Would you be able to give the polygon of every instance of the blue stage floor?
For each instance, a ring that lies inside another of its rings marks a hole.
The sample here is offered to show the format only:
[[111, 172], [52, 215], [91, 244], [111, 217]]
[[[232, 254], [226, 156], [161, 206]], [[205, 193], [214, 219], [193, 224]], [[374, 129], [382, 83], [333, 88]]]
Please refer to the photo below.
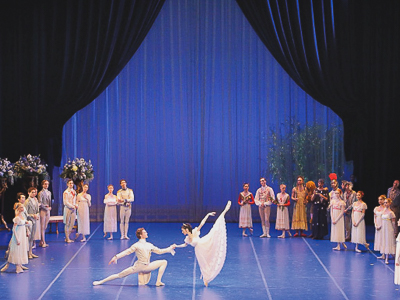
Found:
[[[103, 223], [93, 223], [91, 236], [87, 243], [76, 242], [71, 244], [64, 243], [64, 233], [47, 235], [48, 248], [37, 248], [34, 252], [40, 257], [29, 261], [29, 270], [22, 274], [16, 274], [14, 265], [0, 275], [0, 299], [166, 299], [202, 299], [206, 300], [229, 299], [394, 299], [400, 299], [399, 286], [394, 285], [394, 259], [390, 260], [389, 266], [376, 258], [376, 253], [366, 250], [361, 253], [355, 253], [353, 245], [349, 243], [346, 251], [332, 251], [335, 245], [326, 240], [320, 241], [303, 238], [295, 238], [277, 239], [280, 232], [272, 231], [272, 238], [258, 238], [261, 231], [260, 224], [255, 224], [255, 237], [242, 237], [241, 232], [236, 223], [227, 224], [228, 234], [228, 249], [226, 262], [221, 272], [207, 289], [203, 285], [192, 247], [177, 249], [176, 256], [152, 254], [152, 260], [167, 259], [169, 263], [163, 278], [164, 287], [155, 287], [156, 274], [154, 271], [148, 286], [138, 286], [137, 274], [109, 282], [100, 286], [92, 286], [92, 282], [118, 272], [132, 264], [136, 258], [133, 254], [120, 260], [117, 265], [107, 265], [113, 255], [127, 248], [136, 241], [134, 234], [135, 228], [144, 227], [149, 233], [148, 241], [161, 248], [166, 247], [172, 243], [182, 243], [184, 238], [180, 231], [180, 223], [131, 223], [129, 233], [131, 240], [120, 240], [118, 233], [113, 241], [103, 240]], [[5, 265], [4, 254], [11, 234], [5, 231], [0, 231], [0, 266]], [[367, 239], [373, 249], [373, 228], [369, 226]], [[208, 222], [202, 231], [203, 235], [208, 231], [212, 224]]]

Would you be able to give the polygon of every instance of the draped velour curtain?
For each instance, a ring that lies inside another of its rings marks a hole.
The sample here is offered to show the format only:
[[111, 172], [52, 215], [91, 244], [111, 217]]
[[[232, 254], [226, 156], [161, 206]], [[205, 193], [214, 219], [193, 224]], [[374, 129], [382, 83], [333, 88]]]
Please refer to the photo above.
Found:
[[400, 1], [347, 1], [325, 0], [290, 1], [272, 0], [257, 1], [237, 0], [238, 4], [253, 28], [268, 50], [296, 83], [317, 101], [329, 107], [343, 119], [346, 160], [354, 160], [354, 171], [359, 180], [358, 186], [366, 191], [366, 199], [374, 201], [379, 194], [384, 194], [394, 179], [398, 179], [400, 166], [397, 149], [400, 142], [398, 131], [398, 117], [400, 109], [400, 18]]
[[[132, 220], [137, 222], [150, 221], [199, 221], [207, 212], [214, 211], [221, 212], [229, 198], [234, 202], [227, 216], [228, 221], [237, 221], [239, 209], [236, 200], [244, 182], [249, 182], [251, 191], [255, 194], [261, 176], [267, 177], [268, 183], [278, 192], [280, 182], [273, 182], [267, 171], [268, 165], [267, 156], [270, 150], [279, 153], [280, 149], [269, 150], [269, 139], [272, 133], [284, 133], [288, 131], [288, 122], [298, 122], [303, 128], [317, 124], [325, 128], [342, 125], [341, 119], [328, 108], [315, 101], [296, 85], [265, 48], [236, 3], [230, 0], [210, 1], [167, 0], [142, 45], [119, 75], [96, 100], [73, 116], [64, 126], [62, 165], [70, 158], [78, 157], [92, 160], [95, 170], [95, 178], [90, 184], [89, 192], [92, 196], [91, 219], [99, 221], [103, 220], [104, 205], [103, 200], [109, 183], [119, 190], [119, 180], [123, 178], [134, 191], [135, 199], [132, 210]], [[60, 203], [65, 184], [58, 176], [61, 170], [56, 168], [54, 172], [53, 189], [56, 198]], [[259, 220], [258, 212], [254, 206], [253, 221]], [[332, 171], [331, 166], [326, 166], [326, 176]], [[289, 191], [295, 182], [286, 182]], [[341, 140], [342, 132], [338, 132], [336, 139]], [[321, 157], [326, 151], [321, 149]], [[342, 164], [344, 158], [338, 157]]]
[[15, 162], [21, 154], [40, 154], [47, 162], [51, 171], [54, 164], [59, 166], [61, 159], [61, 138], [63, 125], [75, 112], [84, 107], [96, 98], [120, 72], [141, 44], [157, 16], [165, 0], [148, 0], [144, 1], [118, 0], [19, 1], [4, 1], [0, 6], [0, 137], [0, 157], [6, 157]]

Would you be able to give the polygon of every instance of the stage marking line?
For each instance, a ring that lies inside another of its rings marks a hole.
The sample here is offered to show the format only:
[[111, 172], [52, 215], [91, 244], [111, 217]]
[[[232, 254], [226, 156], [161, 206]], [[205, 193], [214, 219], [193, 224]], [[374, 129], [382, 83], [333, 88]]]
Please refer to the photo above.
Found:
[[[123, 281], [119, 290], [117, 294], [116, 300], [120, 299], [119, 298], [123, 288], [126, 281], [129, 276], [126, 276], [123, 280]], [[130, 265], [132, 267], [137, 257], [136, 258], [136, 253], [135, 253]]]
[[308, 243], [304, 237], [302, 237], [303, 240], [307, 245], [311, 251], [323, 268], [332, 280], [341, 293], [345, 299], [349, 300], [349, 299], [345, 293], [341, 288], [335, 279], [324, 264], [323, 263], [315, 252], [312, 248], [310, 244]]
[[260, 271], [263, 282], [268, 295], [268, 298], [271, 299], [272, 299], [272, 297], [267, 283], [259, 261], [254, 245], [252, 240], [251, 238], [249, 239], [252, 246], [253, 252], [255, 256], [259, 271]]
[[195, 255], [194, 260], [193, 276], [193, 281], [192, 296], [192, 300], [196, 299], [195, 298], [195, 291], [196, 275], [196, 268], [197, 264], [196, 257]]
[[67, 263], [57, 275], [49, 285], [43, 292], [38, 299], [39, 300], [41, 300], [48, 291], [56, 281], [61, 275], [64, 271], [75, 258], [87, 243], [100, 227], [101, 227], [102, 223], [99, 224], [99, 225], [88, 238], [86, 243], [83, 244], [77, 251], [74, 255]]
[[379, 261], [383, 264], [393, 273], [395, 273], [394, 270], [389, 267], [389, 265], [386, 265], [384, 262], [384, 260], [381, 260], [379, 259], [378, 258], [375, 254], [376, 253], [373, 253], [369, 248], [368, 251], [377, 258], [378, 260]]

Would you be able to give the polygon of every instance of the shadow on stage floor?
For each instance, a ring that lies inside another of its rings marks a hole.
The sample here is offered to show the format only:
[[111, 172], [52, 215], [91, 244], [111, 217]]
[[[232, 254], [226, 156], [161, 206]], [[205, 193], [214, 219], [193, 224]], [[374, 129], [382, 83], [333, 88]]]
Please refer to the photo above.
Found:
[[[175, 299], [202, 299], [206, 300], [231, 299], [400, 299], [399, 286], [394, 285], [394, 259], [387, 265], [376, 257], [377, 253], [365, 250], [361, 245], [362, 253], [355, 253], [353, 244], [348, 243], [348, 250], [336, 251], [331, 250], [335, 245], [327, 240], [315, 240], [304, 238], [295, 238], [277, 239], [280, 232], [272, 231], [272, 238], [259, 238], [261, 231], [260, 224], [255, 224], [254, 237], [242, 237], [237, 223], [227, 223], [228, 237], [228, 248], [226, 262], [221, 272], [207, 288], [203, 286], [198, 265], [195, 261], [194, 249], [190, 247], [176, 250], [176, 256], [152, 254], [152, 260], [167, 259], [169, 263], [163, 278], [164, 287], [155, 287], [156, 275], [153, 271], [149, 286], [138, 286], [137, 274], [109, 282], [100, 286], [92, 286], [92, 282], [118, 272], [134, 263], [136, 256], [131, 255], [119, 260], [117, 265], [107, 265], [113, 255], [127, 248], [136, 241], [134, 234], [135, 228], [144, 227], [149, 233], [148, 241], [161, 248], [166, 247], [173, 243], [182, 243], [184, 238], [180, 231], [180, 223], [131, 223], [129, 233], [131, 240], [120, 240], [119, 233], [115, 234], [115, 239], [110, 241], [103, 238], [103, 223], [92, 223], [90, 239], [85, 243], [77, 242], [70, 244], [65, 244], [63, 231], [58, 235], [54, 233], [47, 235], [48, 248], [38, 248], [33, 251], [40, 257], [29, 261], [29, 270], [22, 274], [15, 274], [15, 266], [11, 265], [7, 271], [0, 274], [0, 299], [7, 299]], [[4, 253], [11, 236], [10, 232], [0, 231], [0, 266], [5, 265]], [[367, 227], [367, 238], [373, 250], [373, 227]], [[207, 223], [202, 231], [202, 235], [208, 232], [213, 223]]]

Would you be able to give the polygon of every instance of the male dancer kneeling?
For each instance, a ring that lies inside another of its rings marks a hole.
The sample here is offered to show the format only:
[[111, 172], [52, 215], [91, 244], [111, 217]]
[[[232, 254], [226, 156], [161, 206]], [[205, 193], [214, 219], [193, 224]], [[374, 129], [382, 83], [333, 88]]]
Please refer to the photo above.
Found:
[[165, 285], [161, 280], [167, 265], [167, 260], [158, 260], [150, 262], [151, 251], [158, 254], [170, 253], [174, 256], [175, 252], [175, 246], [173, 245], [164, 249], [159, 249], [152, 244], [147, 242], [148, 234], [144, 228], [140, 228], [136, 230], [136, 235], [139, 240], [129, 248], [116, 255], [110, 260], [109, 265], [113, 263], [117, 264], [117, 260], [125, 256], [136, 252], [137, 260], [132, 267], [127, 268], [118, 274], [114, 274], [102, 280], [93, 282], [93, 285], [99, 285], [111, 280], [125, 277], [132, 274], [138, 273], [139, 285], [146, 285], [150, 281], [151, 271], [159, 269], [156, 284], [156, 286], [163, 286]]

